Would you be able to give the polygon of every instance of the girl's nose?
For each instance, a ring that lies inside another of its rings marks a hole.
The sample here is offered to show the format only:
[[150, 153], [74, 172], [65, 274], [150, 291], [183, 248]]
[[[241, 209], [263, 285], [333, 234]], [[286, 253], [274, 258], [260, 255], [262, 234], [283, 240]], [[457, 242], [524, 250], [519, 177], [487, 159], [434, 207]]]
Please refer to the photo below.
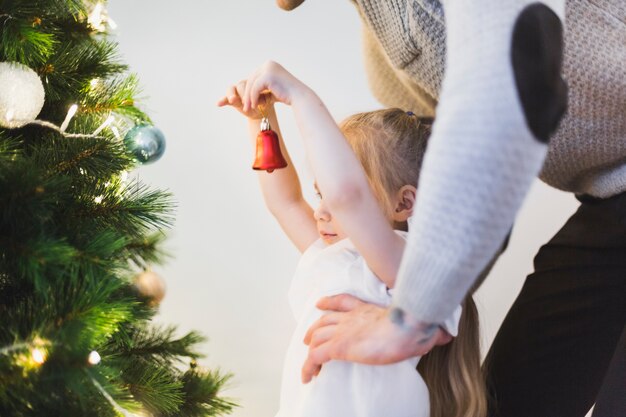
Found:
[[316, 209], [314, 211], [314, 216], [315, 220], [320, 221], [325, 221], [327, 222], [331, 220], [331, 216], [327, 209], [326, 209], [322, 203], [320, 203]]

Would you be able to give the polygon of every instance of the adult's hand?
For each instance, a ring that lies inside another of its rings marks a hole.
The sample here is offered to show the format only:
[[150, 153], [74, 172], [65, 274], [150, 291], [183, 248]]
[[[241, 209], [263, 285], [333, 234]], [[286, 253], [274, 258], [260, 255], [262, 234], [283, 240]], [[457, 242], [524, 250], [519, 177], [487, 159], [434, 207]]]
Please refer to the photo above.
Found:
[[320, 372], [322, 365], [331, 360], [339, 360], [378, 365], [393, 363], [412, 357], [427, 354], [434, 346], [446, 344], [452, 340], [452, 336], [439, 327], [413, 320], [405, 315], [402, 325], [394, 323], [390, 314], [390, 309], [367, 303], [347, 294], [343, 294], [324, 298], [317, 302], [317, 307], [328, 312], [312, 325], [305, 336], [304, 343], [309, 346], [309, 353], [302, 369], [302, 383], [308, 383]]

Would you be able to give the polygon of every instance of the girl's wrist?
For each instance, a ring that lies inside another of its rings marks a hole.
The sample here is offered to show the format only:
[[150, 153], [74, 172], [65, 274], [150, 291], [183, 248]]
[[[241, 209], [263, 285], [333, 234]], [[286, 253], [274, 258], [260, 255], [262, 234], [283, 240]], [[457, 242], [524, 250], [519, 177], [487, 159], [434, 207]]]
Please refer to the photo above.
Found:
[[319, 100], [319, 98], [315, 92], [310, 88], [304, 84], [300, 84], [302, 85], [298, 88], [294, 89], [292, 96], [290, 105], [293, 107], [299, 106], [305, 102], [309, 102], [313, 100]]

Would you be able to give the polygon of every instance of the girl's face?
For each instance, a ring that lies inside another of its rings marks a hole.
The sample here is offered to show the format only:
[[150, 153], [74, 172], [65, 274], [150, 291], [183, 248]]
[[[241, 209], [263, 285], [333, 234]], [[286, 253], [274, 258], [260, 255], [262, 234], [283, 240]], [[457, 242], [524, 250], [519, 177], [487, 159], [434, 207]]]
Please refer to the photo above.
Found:
[[316, 221], [318, 231], [321, 237], [327, 245], [331, 245], [347, 237], [347, 236], [341, 229], [338, 224], [334, 221], [332, 216], [325, 204], [322, 196], [318, 189], [316, 184], [314, 184], [316, 194], [319, 199], [319, 205], [314, 211], [314, 217]]

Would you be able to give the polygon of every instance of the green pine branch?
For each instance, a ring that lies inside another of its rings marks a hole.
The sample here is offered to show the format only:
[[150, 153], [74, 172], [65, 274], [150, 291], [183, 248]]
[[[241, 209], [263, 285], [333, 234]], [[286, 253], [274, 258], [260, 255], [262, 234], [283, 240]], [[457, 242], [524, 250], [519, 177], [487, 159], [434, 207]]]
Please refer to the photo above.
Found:
[[186, 394], [186, 400], [177, 412], [170, 415], [169, 417], [194, 417], [217, 416], [231, 413], [237, 406], [234, 400], [222, 397], [220, 394], [227, 385], [232, 376], [228, 374], [222, 375], [219, 370], [209, 371], [205, 371], [192, 367], [182, 375], [181, 380]]
[[46, 62], [52, 53], [57, 43], [54, 34], [41, 32], [38, 28], [34, 27], [32, 22], [20, 20], [12, 17], [5, 16], [0, 18], [0, 22], [2, 25], [2, 32], [0, 38], [0, 56], [2, 61], [15, 61], [23, 63], [30, 66], [41, 66]]
[[[95, 137], [75, 138], [36, 124], [16, 129], [0, 129], [0, 320], [0, 416], [24, 416], [57, 415], [114, 417], [126, 411], [148, 410], [163, 416], [214, 416], [228, 414], [236, 404], [220, 395], [231, 376], [216, 370], [202, 371], [194, 361], [201, 356], [197, 347], [205, 339], [194, 331], [177, 338], [174, 327], [160, 327], [149, 324], [157, 310], [134, 286], [132, 277], [141, 270], [164, 261], [167, 255], [161, 248], [166, 229], [173, 223], [174, 203], [170, 192], [154, 189], [136, 181], [126, 182], [123, 173], [135, 167], [134, 157], [126, 148], [122, 138], [133, 126], [151, 121], [136, 105], [139, 92], [138, 81], [120, 61], [115, 43], [89, 25], [88, 18], [97, 0], [0, 0], [0, 60], [24, 63], [39, 74], [45, 90], [45, 103], [38, 119], [60, 125], [72, 103], [80, 106], [66, 132], [90, 135], [111, 115], [115, 122]], [[91, 351], [100, 352], [101, 362], [93, 365], [88, 360]], [[193, 361], [188, 371], [180, 369], [186, 361]]]
[[89, 38], [88, 40], [70, 40], [65, 42], [58, 47], [54, 54], [49, 57], [38, 71], [45, 79], [46, 97], [53, 106], [57, 101], [61, 101], [67, 97], [80, 97], [83, 90], [95, 79], [104, 79], [110, 76], [122, 73], [126, 70], [126, 66], [118, 63], [116, 44], [110, 41]]
[[171, 193], [159, 190], [154, 190], [136, 181], [130, 183], [120, 190], [112, 190], [102, 183], [92, 194], [83, 196], [75, 204], [73, 210], [69, 213], [74, 221], [81, 223], [80, 227], [84, 227], [88, 230], [116, 229], [132, 238], [138, 238], [155, 229], [160, 229], [171, 226], [173, 219], [171, 214], [173, 205]]

